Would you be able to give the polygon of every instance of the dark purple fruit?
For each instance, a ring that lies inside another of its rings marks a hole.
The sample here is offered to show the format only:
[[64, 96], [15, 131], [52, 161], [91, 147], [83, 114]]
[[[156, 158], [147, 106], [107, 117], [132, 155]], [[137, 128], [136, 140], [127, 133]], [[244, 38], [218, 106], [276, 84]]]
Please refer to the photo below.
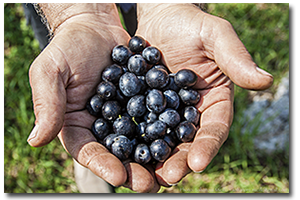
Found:
[[125, 96], [130, 97], [135, 95], [138, 94], [141, 88], [141, 85], [139, 80], [135, 74], [128, 72], [127, 72], [121, 76], [119, 80], [119, 87], [122, 92]]
[[176, 73], [174, 79], [176, 85], [181, 88], [186, 88], [194, 86], [196, 84], [198, 76], [197, 78], [197, 76], [192, 70], [188, 69], [182, 69]]
[[100, 116], [101, 116], [102, 109], [103, 103], [104, 103], [102, 98], [97, 94], [95, 95], [87, 102], [86, 107], [88, 111], [91, 115], [99, 117]]
[[145, 74], [147, 71], [147, 64], [145, 60], [141, 55], [137, 54], [132, 56], [131, 56], [128, 61], [127, 66], [130, 72], [131, 72], [137, 75], [138, 76]]
[[117, 118], [114, 122], [113, 125], [113, 129], [114, 133], [118, 134], [119, 135], [123, 135], [130, 139], [131, 138], [133, 138], [135, 134], [136, 125], [134, 123], [130, 118], [126, 116], [122, 116], [121, 118]]
[[145, 96], [141, 95], [137, 95], [135, 96], [134, 96], [128, 101], [127, 106], [127, 110], [128, 114], [132, 117], [140, 117], [144, 115], [147, 109], [146, 110]]
[[193, 106], [188, 106], [183, 109], [183, 116], [185, 120], [191, 122], [196, 126], [199, 124], [200, 117], [200, 113], [198, 109]]
[[167, 108], [171, 108], [176, 109], [179, 107], [180, 103], [180, 99], [178, 95], [175, 91], [171, 90], [165, 90], [167, 91], [163, 91], [165, 92], [163, 93], [166, 99], [167, 103]]
[[194, 139], [196, 132], [196, 128], [199, 124], [200, 117], [200, 113], [194, 106], [200, 102], [200, 94], [195, 90], [191, 88], [195, 86], [198, 78], [196, 73], [188, 69], [183, 69], [173, 74], [169, 70], [161, 61], [162, 56], [160, 50], [153, 46], [147, 46], [146, 41], [142, 37], [134, 36], [128, 41], [128, 47], [122, 45], [118, 45], [113, 48], [111, 56], [114, 63], [105, 68], [101, 74], [102, 82], [97, 85], [97, 94], [88, 100], [86, 107], [89, 113], [97, 117], [91, 128], [93, 134], [99, 143], [103, 145], [122, 162], [128, 158], [139, 164], [146, 164], [150, 162], [153, 165], [158, 162], [163, 162], [170, 156], [171, 152], [176, 146], [182, 142], [190, 142]]
[[97, 92], [100, 97], [105, 100], [109, 100], [113, 99], [116, 95], [116, 89], [115, 85], [111, 82], [102, 81], [97, 87]]
[[114, 65], [111, 65], [105, 68], [102, 73], [102, 80], [111, 82], [115, 84], [119, 82], [119, 79], [123, 73], [123, 68], [116, 64], [112, 64]]
[[173, 128], [179, 124], [180, 122], [180, 116], [176, 110], [172, 109], [168, 109], [170, 108], [167, 109], [159, 115], [159, 120], [165, 123], [170, 127]]
[[146, 80], [146, 82], [151, 88], [155, 88], [159, 89], [164, 87], [168, 84], [169, 78], [167, 71], [161, 68], [153, 68], [147, 72], [145, 76]]
[[166, 107], [166, 100], [163, 94], [160, 90], [154, 89], [153, 89], [147, 94], [146, 99], [146, 105], [147, 109], [151, 112], [153, 112], [157, 114], [161, 113]]
[[127, 137], [123, 135], [120, 135], [114, 138], [114, 140], [113, 145], [112, 143], [111, 149], [112, 153], [116, 156], [121, 160], [123, 160], [127, 159], [130, 155], [133, 149], [132, 143], [131, 142]]
[[158, 139], [154, 141], [153, 141], [150, 146], [150, 150], [152, 157], [156, 160], [160, 162], [164, 162], [169, 156], [171, 152], [171, 149], [166, 142], [162, 139]]
[[144, 164], [148, 163], [151, 159], [151, 154], [149, 149], [147, 145], [142, 143], [140, 144], [138, 144], [135, 149], [134, 154], [134, 158], [135, 162], [142, 164]]
[[102, 108], [102, 115], [104, 118], [105, 119], [111, 122], [112, 122], [116, 119], [118, 118], [118, 117], [121, 113], [121, 109], [120, 104], [116, 101], [108, 101], [106, 102], [105, 102]]
[[196, 129], [195, 125], [191, 122], [185, 121], [183, 121], [176, 127], [175, 132], [179, 140], [183, 142], [188, 142], [192, 141], [196, 133]]
[[117, 63], [117, 64], [122, 65], [126, 64], [127, 61], [132, 54], [132, 53], [129, 48], [123, 45], [117, 45], [119, 46], [114, 47], [112, 51], [112, 60]]
[[[148, 139], [146, 140], [150, 139], [152, 141], [156, 139], [161, 138], [165, 135], [167, 127], [167, 125], [163, 122], [159, 120], [154, 121], [156, 122], [150, 123], [148, 124], [145, 130], [145, 137]], [[148, 142], [150, 141], [145, 141]]]
[[109, 136], [110, 130], [110, 126], [108, 122], [104, 119], [103, 118], [99, 118], [95, 120], [92, 126], [92, 132], [94, 136], [95, 136], [97, 140], [103, 140], [108, 134]]
[[141, 53], [144, 49], [145, 47], [146, 49], [146, 41], [140, 36], [133, 36], [129, 41], [128, 46], [131, 51], [135, 53]]
[[190, 105], [196, 105], [200, 100], [200, 95], [196, 90], [190, 89], [181, 89], [178, 94], [179, 94], [179, 95], [181, 99], [184, 104], [189, 106]]
[[159, 50], [155, 47], [154, 46], [150, 46], [148, 47], [147, 47], [143, 50], [142, 55], [146, 61], [150, 64], [155, 64], [159, 62], [161, 58], [161, 54]]

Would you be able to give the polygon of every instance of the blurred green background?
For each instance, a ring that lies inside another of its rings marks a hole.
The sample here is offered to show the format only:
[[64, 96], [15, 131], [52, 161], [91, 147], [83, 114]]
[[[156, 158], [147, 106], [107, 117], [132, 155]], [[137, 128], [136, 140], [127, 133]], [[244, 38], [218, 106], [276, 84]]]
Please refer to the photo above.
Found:
[[[29, 66], [40, 51], [38, 42], [34, 39], [34, 35], [31, 27], [26, 25], [26, 21], [21, 4], [4, 4], [4, 128], [4, 193], [67, 193], [78, 192], [74, 179], [72, 158], [65, 151], [57, 139], [45, 147], [35, 148], [29, 146], [26, 140], [34, 124], [34, 118], [28, 74]], [[289, 146], [285, 150], [270, 154], [259, 153], [255, 150], [251, 134], [246, 137], [240, 134], [241, 129], [244, 125], [239, 119], [243, 117], [243, 111], [251, 104], [250, 92], [235, 86], [235, 115], [228, 139], [221, 148], [218, 154], [204, 172], [188, 174], [178, 185], [167, 188], [161, 188], [160, 192], [169, 193], [289, 193]], [[274, 76], [274, 85], [267, 91], [274, 95], [282, 76], [289, 71], [289, 4], [206, 4], [207, 12], [221, 17], [231, 22], [237, 33], [256, 63]], [[128, 189], [121, 187], [116, 189], [117, 193], [133, 192]]]

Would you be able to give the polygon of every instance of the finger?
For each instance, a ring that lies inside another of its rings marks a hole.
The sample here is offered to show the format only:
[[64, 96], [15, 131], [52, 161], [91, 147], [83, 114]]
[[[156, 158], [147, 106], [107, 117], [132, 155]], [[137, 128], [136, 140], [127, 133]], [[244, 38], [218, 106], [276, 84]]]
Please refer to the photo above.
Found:
[[215, 156], [226, 139], [227, 139], [233, 116], [233, 92], [230, 91], [233, 90], [233, 84], [229, 87], [222, 86], [204, 91], [200, 91], [202, 99], [198, 108], [201, 112], [200, 129], [198, 130], [190, 149], [188, 156], [188, 166], [195, 172], [199, 172], [203, 171]]
[[123, 165], [120, 160], [110, 153], [104, 146], [97, 142], [96, 138], [92, 134], [90, 130], [85, 127], [91, 127], [95, 119], [96, 118], [92, 116], [85, 110], [81, 111], [66, 113], [64, 126], [62, 130], [58, 136], [61, 142], [64, 147], [71, 155], [74, 158], [82, 165], [90, 169], [93, 173], [102, 178], [106, 181], [115, 186], [119, 186], [123, 184], [126, 180], [127, 176], [126, 171]]
[[[63, 130], [59, 137], [62, 143], [72, 156], [84, 166], [89, 168], [94, 173], [116, 187], [122, 185], [138, 192], [149, 192], [153, 190], [155, 181], [154, 182], [153, 176], [147, 169], [136, 163], [127, 162], [123, 163], [113, 155], [104, 147], [100, 144], [96, 142], [96, 140], [89, 131], [83, 127], [91, 127], [95, 117], [91, 116], [85, 109], [84, 111], [67, 113], [66, 116]], [[65, 131], [66, 129], [70, 129], [74, 131]]]
[[162, 186], [166, 187], [170, 187], [172, 185], [168, 183], [164, 178], [162, 174], [163, 168], [164, 163], [159, 162], [159, 163], [156, 164], [155, 174], [156, 176], [157, 182]]
[[160, 189], [160, 185], [157, 180], [156, 177], [155, 170], [153, 164], [148, 164], [144, 165], [144, 166], [152, 176], [154, 181], [154, 186], [150, 192], [148, 193], [157, 193]]
[[[121, 161], [107, 150], [104, 146], [97, 142], [90, 131], [90, 130], [84, 128], [88, 123], [92, 123], [94, 121], [89, 119], [87, 113], [79, 112], [75, 112], [66, 115], [66, 120], [71, 122], [66, 122], [63, 128], [58, 136], [61, 142], [65, 148], [76, 161], [85, 167], [89, 168], [92, 172], [114, 186], [118, 186], [123, 185], [127, 178], [127, 173]], [[81, 118], [83, 122], [80, 123], [74, 122], [78, 125], [74, 126], [71, 121], [77, 119]]]
[[236, 84], [246, 89], [263, 90], [268, 88], [272, 85], [273, 81], [272, 75], [259, 68], [253, 61], [250, 55], [245, 47], [238, 37], [234, 30], [232, 26], [229, 22], [216, 17], [208, 17], [206, 21], [204, 22], [203, 29], [206, 29], [206, 25], [210, 27], [212, 23], [218, 25], [214, 27], [213, 31], [209, 32], [213, 35], [213, 37], [204, 37], [209, 35], [202, 35], [203, 38], [210, 38], [203, 41], [205, 45], [210, 46], [208, 49], [212, 48], [211, 53], [214, 59], [223, 72], [225, 74]]
[[[60, 130], [62, 126], [64, 119], [64, 115], [66, 108], [66, 103], [65, 78], [68, 72], [67, 68], [63, 66], [65, 62], [59, 53], [55, 55], [51, 53], [51, 47], [47, 47], [37, 58], [33, 63], [30, 69], [29, 75], [30, 79], [30, 83], [32, 90], [33, 102], [34, 106], [34, 110], [36, 118], [35, 127], [31, 133], [28, 139], [28, 143], [32, 146], [38, 147], [47, 144], [55, 138]], [[62, 64], [59, 68], [54, 61], [55, 60]], [[55, 56], [55, 59], [52, 57]]]
[[168, 186], [176, 184], [191, 171], [187, 164], [187, 157], [189, 149], [191, 143], [183, 143], [176, 147], [171, 156], [160, 166], [157, 168], [156, 173], [157, 177], [159, 177], [160, 183], [165, 186]]
[[189, 153], [188, 156], [188, 166], [195, 172], [202, 172], [208, 165], [216, 155], [218, 152], [220, 148], [226, 139], [228, 135], [228, 127], [223, 124], [217, 123], [211, 123], [213, 124], [208, 124], [200, 128], [194, 140]]
[[155, 183], [154, 177], [152, 175], [148, 170], [139, 164], [137, 163], [132, 162], [128, 162], [124, 164], [124, 165], [127, 172], [127, 180], [123, 186], [128, 188], [134, 191], [141, 193], [147, 193], [152, 191], [154, 187]]

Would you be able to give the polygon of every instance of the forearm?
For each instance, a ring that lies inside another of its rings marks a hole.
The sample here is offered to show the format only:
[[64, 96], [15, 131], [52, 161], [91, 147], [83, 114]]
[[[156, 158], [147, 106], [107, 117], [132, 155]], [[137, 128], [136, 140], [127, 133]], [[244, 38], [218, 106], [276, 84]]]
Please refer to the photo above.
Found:
[[96, 4], [89, 3], [85, 4], [81, 3], [39, 3], [38, 5], [47, 21], [49, 27], [51, 32], [54, 32], [66, 21], [77, 16], [81, 16], [85, 15], [85, 19], [87, 20], [91, 19], [98, 22], [114, 25], [120, 25], [120, 21], [115, 19], [119, 19], [117, 9], [115, 4], [106, 4], [102, 3]]

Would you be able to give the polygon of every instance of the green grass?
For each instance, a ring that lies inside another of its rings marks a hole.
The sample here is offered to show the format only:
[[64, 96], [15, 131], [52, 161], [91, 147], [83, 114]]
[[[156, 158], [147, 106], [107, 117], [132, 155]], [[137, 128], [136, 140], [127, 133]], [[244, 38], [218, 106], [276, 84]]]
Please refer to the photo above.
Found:
[[[34, 148], [29, 146], [26, 140], [34, 124], [34, 118], [28, 74], [29, 66], [40, 51], [36, 40], [30, 27], [26, 26], [23, 10], [21, 4], [4, 4], [4, 132], [4, 192], [9, 193], [53, 193], [78, 192], [74, 180], [72, 159], [65, 151], [57, 139], [46, 146], [41, 148]], [[160, 192], [165, 193], [272, 193], [284, 193], [289, 192], [289, 151], [277, 152], [272, 155], [267, 155], [254, 149], [253, 140], [255, 134], [249, 133], [241, 136], [240, 132], [245, 123], [242, 117], [242, 113], [249, 103], [249, 91], [235, 87], [235, 114], [229, 137], [206, 170], [200, 174], [192, 173], [186, 176], [178, 185], [167, 188], [161, 188]], [[256, 63], [261, 67], [274, 75], [274, 84], [269, 91], [274, 92], [282, 76], [289, 71], [289, 4], [208, 4], [208, 12], [215, 15], [220, 16], [230, 21]], [[133, 192], [128, 189], [121, 187], [116, 189], [116, 192]], [[259, 116], [252, 122], [255, 123], [259, 121]]]
[[34, 59], [40, 52], [38, 43], [34, 38], [33, 32], [30, 27], [26, 26], [26, 22], [21, 5], [17, 4], [5, 4], [4, 7], [5, 20], [4, 24], [5, 28], [4, 57], [4, 111], [5, 115], [4, 130], [4, 152], [5, 156], [4, 163], [4, 191], [8, 193], [55, 192], [76, 192], [72, 171], [72, 161], [70, 156], [66, 154], [58, 139], [43, 148], [34, 148], [29, 146], [26, 141], [29, 134], [34, 124], [33, 104], [31, 98], [31, 92], [28, 75], [29, 66]]

